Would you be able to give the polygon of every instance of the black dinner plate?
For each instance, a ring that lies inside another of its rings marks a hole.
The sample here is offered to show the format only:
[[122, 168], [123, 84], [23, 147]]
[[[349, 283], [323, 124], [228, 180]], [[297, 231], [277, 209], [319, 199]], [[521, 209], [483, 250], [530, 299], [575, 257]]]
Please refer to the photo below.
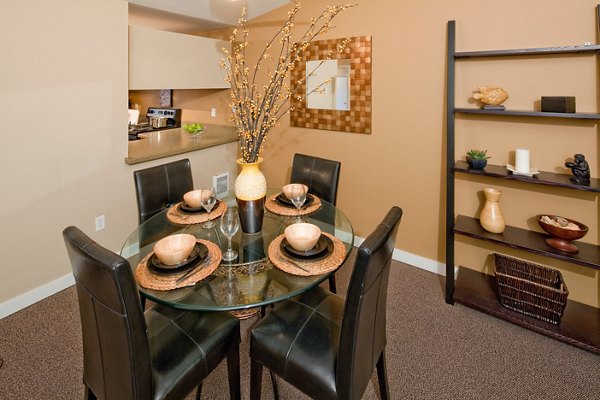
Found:
[[[206, 213], [206, 210], [202, 207], [191, 207], [184, 201], [183, 200], [178, 207], [179, 211], [186, 214], [199, 214]], [[214, 205], [212, 209], [212, 210], [216, 209], [219, 203], [219, 200], [217, 200]]]
[[298, 259], [313, 261], [319, 260], [324, 258], [330, 255], [333, 251], [334, 245], [332, 240], [327, 236], [322, 234], [317, 242], [313, 248], [308, 250], [305, 252], [294, 249], [287, 241], [288, 240], [284, 237], [280, 244], [280, 248], [287, 256]]
[[[291, 200], [286, 197], [284, 193], [279, 193], [276, 198], [276, 202], [283, 206], [288, 207], [295, 208]], [[310, 194], [306, 194], [306, 199], [302, 207], [303, 208], [311, 205], [314, 201], [314, 196]]]
[[203, 243], [197, 243], [189, 257], [180, 263], [175, 265], [169, 266], [162, 264], [156, 255], [154, 253], [150, 258], [147, 265], [150, 270], [156, 273], [169, 275], [172, 274], [177, 274], [186, 271], [204, 261], [208, 253], [208, 249]]

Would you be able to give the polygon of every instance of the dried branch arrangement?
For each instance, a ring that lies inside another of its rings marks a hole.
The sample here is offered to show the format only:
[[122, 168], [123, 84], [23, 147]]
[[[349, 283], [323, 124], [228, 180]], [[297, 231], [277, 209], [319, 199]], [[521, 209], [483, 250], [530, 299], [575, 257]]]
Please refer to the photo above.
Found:
[[[298, 1], [288, 13], [287, 19], [267, 44], [253, 68], [248, 65], [246, 54], [249, 44], [249, 31], [246, 18], [246, 12], [244, 8], [238, 24], [230, 37], [230, 49], [222, 48], [227, 58], [221, 61], [221, 68], [226, 71], [226, 80], [231, 86], [230, 118], [236, 126], [243, 161], [249, 163], [257, 161], [266, 141], [269, 130], [278, 125], [278, 121], [291, 110], [290, 98], [295, 95], [300, 101], [305, 96], [296, 93], [302, 81], [292, 89], [289, 85], [289, 72], [297, 67], [302, 53], [313, 39], [327, 32], [332, 28], [331, 22], [339, 13], [354, 5], [327, 6], [318, 17], [312, 18], [306, 30], [299, 39], [294, 41], [292, 35], [296, 18], [301, 6]], [[342, 52], [347, 41], [344, 41], [335, 51]], [[324, 59], [331, 59], [332, 51]], [[268, 82], [260, 87], [259, 87], [259, 82]], [[260, 75], [266, 73], [266, 79]]]

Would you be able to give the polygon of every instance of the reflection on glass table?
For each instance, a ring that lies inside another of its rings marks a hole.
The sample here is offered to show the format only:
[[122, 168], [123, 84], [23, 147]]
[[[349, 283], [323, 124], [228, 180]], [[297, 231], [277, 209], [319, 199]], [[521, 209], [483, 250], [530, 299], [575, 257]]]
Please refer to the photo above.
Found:
[[[153, 290], [139, 286], [140, 293], [145, 297], [155, 302], [182, 309], [197, 310], [215, 310], [229, 311], [249, 309], [281, 301], [307, 291], [327, 279], [331, 272], [313, 276], [304, 276], [292, 275], [277, 268], [270, 262], [267, 253], [268, 246], [274, 239], [283, 234], [285, 227], [297, 221], [296, 217], [282, 216], [266, 211], [261, 232], [254, 234], [245, 234], [239, 229], [231, 239], [233, 249], [238, 251], [238, 256], [230, 261], [223, 261], [213, 273], [193, 286], [170, 290]], [[223, 253], [228, 249], [228, 238], [219, 230], [219, 220], [213, 228], [204, 228], [202, 224], [181, 225], [170, 222], [167, 218], [167, 209], [151, 218], [136, 228], [125, 242], [121, 250], [121, 255], [128, 259], [134, 269], [142, 259], [152, 252], [154, 244], [163, 237], [177, 233], [189, 233], [200, 239], [208, 240], [218, 245]], [[349, 256], [354, 239], [354, 232], [349, 220], [342, 212], [330, 203], [322, 201], [322, 207], [312, 214], [302, 216], [302, 221], [315, 224], [324, 232], [332, 235], [341, 241], [345, 249], [344, 261]], [[218, 197], [229, 206], [234, 206], [236, 202], [232, 191]], [[280, 191], [269, 189], [267, 197]]]

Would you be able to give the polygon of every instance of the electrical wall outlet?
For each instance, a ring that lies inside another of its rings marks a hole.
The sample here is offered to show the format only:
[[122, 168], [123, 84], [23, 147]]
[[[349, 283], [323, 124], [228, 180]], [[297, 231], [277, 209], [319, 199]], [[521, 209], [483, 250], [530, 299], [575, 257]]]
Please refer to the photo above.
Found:
[[213, 107], [211, 109], [211, 117], [216, 117], [216, 109], [217, 108]]
[[229, 174], [228, 172], [217, 175], [213, 175], [213, 187], [215, 188], [217, 195], [224, 193], [228, 191], [229, 191]]
[[95, 230], [98, 231], [104, 230], [106, 226], [105, 225], [105, 215], [100, 215], [95, 218]]

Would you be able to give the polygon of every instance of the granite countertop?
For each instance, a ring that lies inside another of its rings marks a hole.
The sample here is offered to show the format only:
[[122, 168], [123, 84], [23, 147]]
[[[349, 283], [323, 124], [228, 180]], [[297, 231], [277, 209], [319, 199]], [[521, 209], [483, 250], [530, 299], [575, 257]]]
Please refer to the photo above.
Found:
[[143, 133], [147, 138], [128, 142], [128, 157], [125, 158], [125, 163], [130, 165], [184, 153], [203, 149], [223, 144], [234, 142], [238, 140], [236, 131], [234, 126], [216, 125], [204, 124], [204, 129], [200, 135], [195, 139], [188, 133], [181, 128], [172, 129]]

